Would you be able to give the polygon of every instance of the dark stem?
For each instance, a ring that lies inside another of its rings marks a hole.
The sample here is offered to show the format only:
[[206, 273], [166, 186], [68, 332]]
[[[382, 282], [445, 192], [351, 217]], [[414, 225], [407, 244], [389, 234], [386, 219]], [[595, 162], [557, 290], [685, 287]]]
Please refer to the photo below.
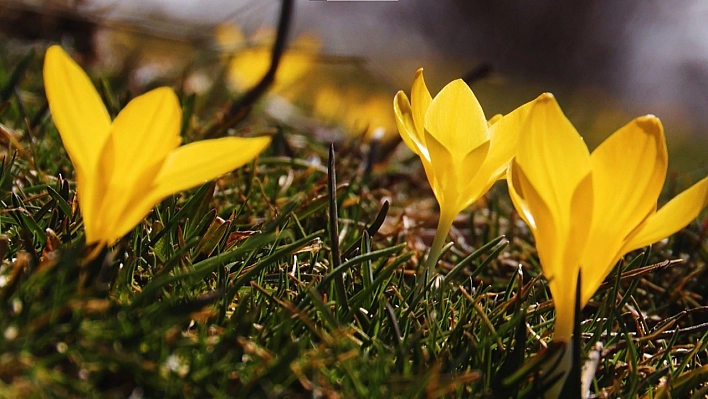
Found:
[[575, 305], [574, 326], [573, 336], [571, 341], [572, 343], [570, 348], [566, 347], [566, 350], [570, 349], [572, 352], [572, 365], [559, 398], [581, 399], [581, 367], [582, 359], [581, 342], [582, 329], [581, 325], [582, 321], [581, 292], [582, 287], [581, 282], [582, 274], [579, 270], [577, 279]]
[[[338, 208], [336, 194], [336, 182], [335, 159], [334, 145], [332, 142], [329, 149], [328, 172], [329, 211], [329, 229], [332, 263], [332, 270], [337, 269], [341, 264], [341, 254], [339, 242], [338, 217]], [[335, 278], [335, 288], [336, 292], [344, 311], [348, 312], [349, 309], [343, 273], [339, 273]]]
[[225, 113], [218, 122], [207, 130], [204, 135], [205, 138], [212, 138], [223, 136], [225, 131], [236, 124], [247, 116], [250, 112], [254, 103], [264, 94], [274, 81], [278, 67], [286, 46], [287, 38], [291, 23], [294, 4], [294, 0], [282, 0], [281, 12], [280, 14], [276, 37], [272, 50], [272, 56], [270, 65], [268, 70], [257, 85], [244, 94], [241, 98], [233, 102]]

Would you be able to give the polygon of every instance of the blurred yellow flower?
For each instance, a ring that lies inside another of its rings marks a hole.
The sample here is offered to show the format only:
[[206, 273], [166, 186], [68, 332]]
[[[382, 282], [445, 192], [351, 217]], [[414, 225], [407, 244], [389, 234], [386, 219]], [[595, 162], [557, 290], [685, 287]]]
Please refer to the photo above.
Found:
[[[263, 30], [256, 32], [248, 41], [238, 27], [234, 25], [219, 25], [215, 31], [216, 38], [222, 47], [233, 50], [228, 69], [229, 82], [238, 90], [246, 90], [251, 88], [259, 82], [267, 72], [271, 62], [272, 54], [272, 47], [275, 37], [273, 30]], [[321, 41], [312, 34], [304, 34], [295, 39], [281, 57], [271, 91], [280, 94], [298, 82], [299, 79], [309, 71], [316, 59], [321, 47]]]
[[238, 138], [232, 137], [198, 142], [180, 146], [181, 109], [175, 93], [168, 87], [158, 88], [135, 98], [112, 121], [98, 93], [85, 73], [60, 47], [55, 45], [46, 50], [44, 67], [44, 85], [52, 117], [76, 172], [78, 198], [84, 222], [87, 244], [110, 245], [128, 232], [142, 220], [156, 204], [171, 194], [193, 187], [234, 169], [252, 160], [270, 144], [270, 137]]
[[497, 180], [504, 177], [508, 164], [516, 154], [519, 127], [532, 103], [525, 104], [504, 117], [495, 117], [488, 122], [478, 101], [466, 83], [460, 79], [448, 83], [433, 99], [426, 87], [423, 76], [423, 70], [419, 69], [414, 78], [410, 102], [403, 90], [397, 93], [394, 100], [394, 109], [399, 133], [408, 147], [421, 158], [427, 177], [440, 206], [440, 217], [434, 241], [428, 256], [427, 269], [431, 277], [446, 237], [456, 216], [486, 193]]
[[554, 340], [569, 342], [573, 332], [577, 278], [581, 274], [580, 308], [584, 307], [614, 266], [624, 254], [660, 240], [674, 233], [697, 217], [708, 201], [708, 178], [703, 179], [673, 199], [657, 212], [657, 201], [665, 181], [668, 159], [663, 128], [658, 118], [651, 115], [639, 117], [614, 133], [590, 154], [582, 138], [565, 116], [552, 95], [544, 94], [533, 105], [521, 130], [518, 154], [509, 169], [507, 179], [510, 195], [517, 210], [533, 232], [539, 257], [555, 303], [556, 315]]
[[395, 134], [396, 126], [391, 110], [391, 100], [390, 93], [381, 90], [373, 91], [361, 86], [352, 86], [344, 88], [328, 81], [319, 87], [314, 88], [314, 99], [312, 109], [312, 114], [321, 121], [337, 124], [352, 134], [361, 135], [367, 141], [374, 138], [386, 142], [391, 140], [391, 133]]
[[[282, 57], [270, 92], [287, 101], [298, 108], [283, 107], [274, 101], [275, 107], [267, 107], [277, 119], [291, 121], [306, 116], [316, 118], [317, 122], [340, 127], [349, 134], [362, 137], [367, 141], [375, 137], [386, 143], [396, 136], [396, 124], [390, 110], [390, 90], [375, 79], [362, 63], [351, 57], [329, 56], [321, 54], [321, 39], [311, 34], [303, 34], [292, 42]], [[265, 74], [270, 66], [274, 32], [270, 30], [260, 30], [247, 39], [236, 25], [223, 24], [216, 27], [215, 36], [222, 49], [230, 55], [228, 69], [229, 82], [234, 89], [244, 91], [256, 85]], [[290, 112], [293, 108], [303, 112]]]

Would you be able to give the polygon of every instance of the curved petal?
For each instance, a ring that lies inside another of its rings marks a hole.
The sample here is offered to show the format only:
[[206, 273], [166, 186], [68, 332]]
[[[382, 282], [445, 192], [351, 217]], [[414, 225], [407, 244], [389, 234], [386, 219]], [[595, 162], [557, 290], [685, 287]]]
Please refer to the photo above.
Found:
[[52, 116], [65, 148], [75, 168], [79, 203], [84, 220], [87, 243], [91, 244], [100, 240], [100, 234], [95, 224], [101, 201], [100, 195], [104, 190], [107, 183], [97, 177], [97, 166], [101, 152], [109, 134], [111, 122], [110, 117], [98, 93], [87, 75], [64, 51], [60, 46], [55, 45], [48, 48], [45, 57], [43, 75], [46, 94]]
[[620, 252], [622, 254], [648, 245], [663, 239], [673, 234], [688, 224], [697, 217], [701, 210], [708, 205], [708, 176], [675, 197], [655, 213], [649, 216], [646, 221], [631, 237]]
[[591, 158], [595, 188], [595, 208], [602, 211], [595, 214], [591, 228], [593, 235], [599, 237], [600, 241], [614, 240], [620, 245], [625, 238], [647, 215], [655, 206], [664, 184], [668, 163], [668, 154], [662, 125], [656, 117], [648, 115], [634, 120], [616, 132], [607, 139], [592, 153]]
[[510, 195], [517, 211], [530, 227], [534, 237], [539, 258], [545, 275], [549, 282], [549, 288], [553, 297], [556, 310], [556, 323], [554, 333], [554, 339], [568, 339], [572, 336], [575, 304], [576, 279], [580, 269], [577, 262], [568, 263], [566, 255], [570, 253], [565, 245], [568, 232], [563, 231], [557, 219], [556, 212], [550, 209], [524, 172], [516, 162], [512, 162], [509, 172], [508, 183]]
[[440, 143], [426, 131], [426, 140], [429, 146], [429, 152], [431, 159], [431, 174], [428, 174], [428, 180], [441, 208], [450, 208], [451, 204], [456, 193], [452, 192], [448, 192], [449, 186], [455, 188], [455, 181], [453, 176], [451, 176], [454, 171], [455, 163], [450, 153], [445, 146]]
[[456, 201], [458, 213], [475, 202], [489, 190], [494, 182], [484, 183], [480, 185], [476, 185], [479, 180], [475, 178], [479, 173], [489, 153], [490, 142], [486, 141], [466, 155], [462, 162], [458, 165], [454, 171], [457, 182], [458, 197]]
[[517, 210], [529, 222], [533, 232], [540, 260], [554, 299], [557, 314], [555, 339], [568, 339], [572, 335], [577, 277], [581, 267], [577, 260], [584, 247], [584, 232], [590, 219], [591, 203], [587, 196], [593, 191], [590, 170], [590, 158], [587, 148], [575, 129], [565, 117], [551, 94], [543, 94], [532, 104], [528, 118], [522, 118], [517, 158], [512, 165], [508, 182], [512, 199]]
[[490, 126], [490, 127], [503, 118], [503, 115], [501, 114], [494, 114], [488, 121], [488, 126]]
[[477, 178], [484, 179], [491, 183], [505, 176], [505, 173], [511, 159], [516, 155], [519, 141], [519, 134], [537, 98], [517, 108], [510, 113], [504, 116], [497, 115], [490, 120], [489, 137], [490, 135], [490, 147], [489, 154], [483, 165]]
[[521, 179], [527, 179], [523, 175], [523, 171], [519, 168], [518, 163], [513, 159], [507, 171], [507, 175], [506, 179], [509, 193], [513, 205], [519, 215], [532, 231], [536, 229], [535, 218], [530, 209], [522, 186]]
[[60, 46], [55, 45], [48, 48], [45, 57], [43, 72], [45, 89], [52, 117], [62, 139], [63, 144], [75, 167], [90, 175], [96, 166], [100, 151], [108, 137], [111, 119], [98, 93], [87, 75], [64, 51]]
[[[591, 264], [587, 265], [583, 264], [580, 260], [582, 254], [587, 245], [587, 238], [591, 232], [589, 228], [595, 212], [602, 212], [596, 208], [593, 208], [594, 198], [596, 192], [595, 187], [594, 173], [588, 173], [579, 183], [573, 195], [570, 208], [571, 222], [568, 238], [565, 244], [566, 252], [564, 263], [567, 265], [576, 264], [583, 270], [583, 276], [582, 287], [587, 287], [586, 276], [596, 273], [595, 265]], [[599, 286], [591, 290], [594, 292]], [[586, 303], [583, 302], [581, 308]]]
[[152, 208], [166, 197], [177, 192], [189, 189], [237, 168], [252, 160], [266, 148], [271, 142], [271, 137], [246, 138], [229, 137], [209, 140], [192, 143], [179, 147], [170, 153], [156, 177], [151, 181], [152, 186], [144, 188], [143, 196], [134, 196], [130, 206], [125, 207], [119, 220], [114, 223], [115, 229], [107, 240], [110, 244], [132, 229], [150, 212]]
[[[461, 197], [463, 201], [460, 206], [461, 210], [466, 208], [476, 202], [489, 191], [496, 181], [501, 179], [488, 180], [480, 178], [478, 173], [473, 179], [472, 182], [467, 184], [462, 190]], [[501, 176], [506, 178], [506, 173]]]
[[181, 140], [179, 135], [181, 123], [181, 109], [177, 97], [171, 88], [163, 87], [151, 91], [135, 98], [119, 113], [112, 125], [110, 140], [107, 145], [112, 147], [115, 157], [113, 165], [107, 165], [106, 174], [135, 176], [147, 169], [151, 169], [161, 164], [170, 152], [180, 144]]
[[628, 235], [655, 209], [657, 199], [662, 189], [667, 170], [668, 158], [663, 130], [660, 122], [656, 117], [649, 115], [634, 120], [616, 132], [603, 142], [591, 155], [594, 190], [594, 212], [587, 246], [580, 262], [584, 265], [582, 302], [586, 303], [612, 269], [620, 255], [620, 251]]
[[171, 88], [162, 87], [135, 98], [118, 114], [111, 127], [111, 134], [102, 153], [99, 170], [101, 178], [108, 183], [100, 213], [97, 217], [109, 241], [122, 236], [135, 226], [156, 203], [144, 206], [140, 205], [151, 192], [154, 180], [168, 155], [180, 142], [181, 109], [177, 98]]
[[76, 172], [76, 191], [78, 195], [78, 199], [83, 221], [86, 240], [88, 245], [101, 241], [100, 222], [97, 217], [100, 213], [100, 208], [102, 204], [103, 198], [101, 194], [105, 192], [106, 182], [99, 179], [95, 179], [91, 180], [77, 169]]
[[107, 189], [100, 198], [100, 209], [94, 217], [93, 222], [99, 240], [110, 246], [118, 239], [127, 233], [141, 221], [155, 204], [155, 202], [148, 205], [144, 203], [146, 198], [151, 198], [151, 185], [156, 173], [154, 169], [145, 169], [135, 176], [129, 176], [117, 172]]
[[[410, 150], [422, 158], [424, 157], [429, 158], [423, 139], [420, 138], [415, 127], [412, 110], [407, 96], [403, 91], [399, 91], [394, 98], [393, 107], [399, 133], [403, 141]], [[425, 151], [425, 155], [423, 155], [423, 151]]]
[[419, 68], [416, 72], [411, 90], [412, 112], [415, 130], [421, 143], [425, 147], [424, 131], [425, 125], [425, 115], [432, 101], [432, 98], [424, 80], [423, 72], [423, 68]]
[[[578, 185], [572, 199], [571, 210], [571, 228], [565, 246], [564, 264], [571, 265], [575, 273], [578, 268], [582, 275], [580, 299], [580, 309], [584, 307], [597, 290], [608, 273], [603, 266], [592, 263], [586, 263], [582, 255], [592, 249], [602, 253], [603, 249], [593, 248], [588, 244], [588, 238], [592, 233], [590, 227], [595, 213], [603, 211], [593, 207], [596, 190], [594, 186], [594, 173], [589, 173]], [[572, 294], [575, 295], [575, 289]]]
[[[458, 203], [458, 207], [462, 210], [474, 203], [487, 193], [498, 178], [491, 178], [488, 174], [488, 169], [486, 166], [491, 155], [491, 141], [487, 141], [469, 153], [460, 164], [457, 173], [457, 178], [460, 196]], [[506, 166], [502, 172], [506, 172]]]
[[481, 107], [473, 93], [464, 81], [458, 79], [446, 85], [432, 101], [425, 116], [426, 143], [429, 148], [428, 133], [432, 136], [450, 152], [454, 160], [461, 160], [475, 148], [488, 140], [488, 129], [487, 122]]
[[399, 91], [394, 98], [394, 111], [397, 127], [400, 135], [404, 142], [410, 150], [419, 156], [424, 167], [425, 172], [431, 187], [435, 191], [436, 181], [430, 161], [429, 151], [425, 145], [424, 137], [420, 137], [416, 129], [410, 104], [407, 97], [403, 91]]
[[152, 191], [160, 200], [174, 193], [194, 187], [240, 167], [256, 158], [259, 154], [267, 148], [271, 141], [271, 137], [242, 138], [238, 137], [228, 137], [224, 138], [194, 142], [175, 149], [166, 160], [155, 180], [155, 185]]
[[469, 203], [468, 198], [462, 198], [462, 194], [484, 161], [488, 153], [489, 147], [489, 141], [486, 141], [471, 151], [462, 159], [456, 160], [445, 146], [434, 137], [430, 133], [426, 131], [426, 140], [431, 159], [432, 171], [435, 178], [435, 182], [431, 182], [431, 185], [436, 184], [433, 188], [441, 208], [454, 209], [458, 214]]
[[[143, 221], [157, 203], [143, 200], [151, 196], [149, 192], [143, 197], [136, 196], [132, 197], [133, 201], [129, 203], [122, 209], [120, 216], [112, 220], [104, 219], [104, 224], [101, 224], [103, 240], [108, 246], [114, 243], [133, 229]], [[150, 187], [144, 187], [147, 189]]]
[[565, 234], [569, 233], [571, 222], [570, 208], [574, 194], [578, 185], [590, 172], [590, 157], [586, 145], [571, 123], [566, 118], [552, 95], [544, 94], [535, 101], [520, 133], [518, 154], [515, 160], [552, 214], [558, 225], [558, 229]]

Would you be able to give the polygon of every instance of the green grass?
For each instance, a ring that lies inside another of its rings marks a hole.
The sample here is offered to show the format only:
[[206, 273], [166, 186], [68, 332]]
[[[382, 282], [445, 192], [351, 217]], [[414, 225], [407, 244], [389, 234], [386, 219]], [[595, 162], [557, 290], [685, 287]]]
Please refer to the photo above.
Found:
[[[4, 157], [0, 174], [0, 305], [0, 397], [155, 398], [159, 397], [496, 398], [534, 398], [544, 389], [536, 375], [552, 335], [554, 311], [529, 232], [515, 215], [503, 185], [497, 185], [485, 198], [458, 218], [454, 230], [455, 244], [448, 248], [439, 267], [445, 276], [428, 286], [418, 271], [438, 213], [430, 206], [432, 195], [416, 159], [384, 160], [372, 170], [365, 167], [371, 154], [357, 138], [335, 143], [331, 166], [329, 146], [306, 132], [269, 119], [257, 108], [247, 122], [277, 128], [273, 145], [258, 160], [211, 183], [167, 199], [119, 243], [86, 265], [82, 221], [75, 198], [72, 169], [47, 110], [41, 82], [41, 50], [29, 56], [25, 47], [13, 47], [0, 56], [0, 141]], [[601, 344], [591, 390], [600, 397], [670, 397], [659, 386], [672, 387], [672, 397], [705, 397], [708, 324], [705, 228], [696, 222], [664, 243], [624, 258], [582, 314], [583, 358]], [[185, 141], [195, 140], [216, 109], [230, 99], [184, 98], [185, 113], [198, 123], [185, 125]], [[117, 109], [129, 98], [119, 75], [104, 83], [104, 94]], [[684, 257], [684, 263], [666, 261]]]

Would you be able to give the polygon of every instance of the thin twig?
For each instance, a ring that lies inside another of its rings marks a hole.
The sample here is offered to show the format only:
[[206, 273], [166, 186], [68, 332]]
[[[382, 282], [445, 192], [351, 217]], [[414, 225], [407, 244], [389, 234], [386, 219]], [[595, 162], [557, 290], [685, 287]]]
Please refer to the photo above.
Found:
[[270, 65], [268, 71], [254, 87], [247, 92], [239, 99], [233, 102], [225, 113], [221, 117], [217, 118], [218, 122], [211, 126], [204, 134], [204, 138], [213, 138], [223, 136], [225, 131], [235, 125], [249, 114], [254, 103], [264, 94], [274, 81], [279, 64], [286, 47], [287, 39], [291, 23], [294, 4], [294, 0], [282, 0], [281, 12], [277, 29], [276, 38], [272, 50], [272, 56]]

